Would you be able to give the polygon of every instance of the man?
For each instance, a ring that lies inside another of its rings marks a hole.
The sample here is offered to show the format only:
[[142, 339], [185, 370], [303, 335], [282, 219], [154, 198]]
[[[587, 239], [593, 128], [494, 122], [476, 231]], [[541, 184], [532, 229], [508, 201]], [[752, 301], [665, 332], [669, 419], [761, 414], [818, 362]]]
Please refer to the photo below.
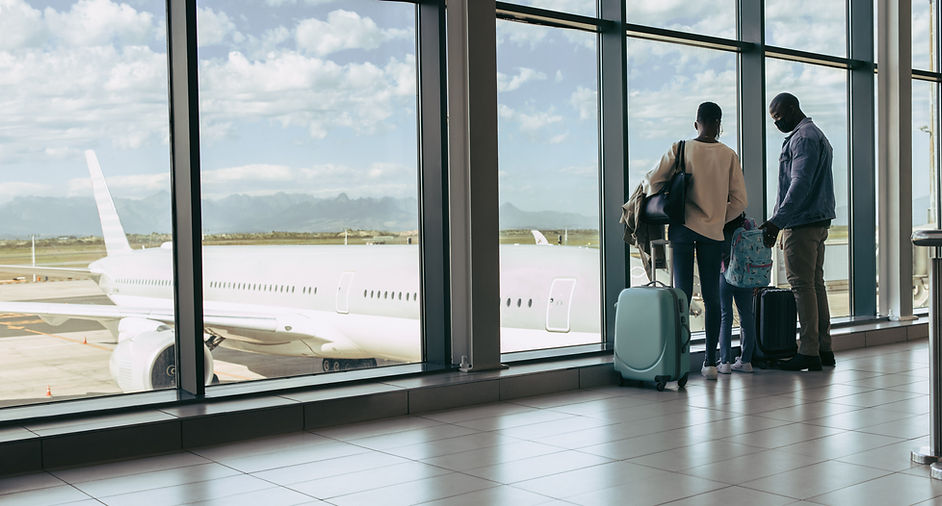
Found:
[[822, 131], [801, 111], [798, 99], [789, 93], [781, 93], [770, 102], [769, 113], [779, 130], [787, 134], [779, 161], [778, 194], [772, 217], [762, 225], [766, 246], [771, 247], [776, 243], [779, 231], [783, 230], [783, 246], [787, 278], [795, 293], [800, 330], [800, 346], [797, 355], [780, 367], [785, 370], [821, 370], [822, 365], [835, 365], [834, 355], [831, 350], [830, 319], [827, 295], [823, 277], [825, 244], [831, 220], [836, 218], [832, 171], [832, 148]]

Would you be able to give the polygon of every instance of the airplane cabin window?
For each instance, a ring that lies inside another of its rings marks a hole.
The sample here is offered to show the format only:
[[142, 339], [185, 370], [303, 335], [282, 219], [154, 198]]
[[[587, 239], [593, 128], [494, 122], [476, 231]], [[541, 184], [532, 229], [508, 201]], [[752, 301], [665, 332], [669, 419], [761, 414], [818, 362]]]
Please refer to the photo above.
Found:
[[506, 302], [507, 307], [510, 307], [511, 303], [511, 299], [509, 297]]
[[531, 307], [532, 307], [532, 303], [533, 303], [532, 299], [529, 299], [528, 302], [528, 308]]
[[521, 307], [522, 303], [522, 299], [518, 298], [517, 303], [517, 307]]

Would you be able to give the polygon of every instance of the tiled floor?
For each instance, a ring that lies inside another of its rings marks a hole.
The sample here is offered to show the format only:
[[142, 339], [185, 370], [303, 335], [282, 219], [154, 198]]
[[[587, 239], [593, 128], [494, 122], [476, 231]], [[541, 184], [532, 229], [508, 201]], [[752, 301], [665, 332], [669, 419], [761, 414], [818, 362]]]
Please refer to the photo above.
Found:
[[778, 505], [803, 503], [863, 505], [942, 504], [942, 482], [929, 479], [927, 467], [910, 464], [909, 450], [928, 443], [927, 341], [838, 353], [838, 367], [820, 372], [791, 373], [772, 371], [722, 376], [715, 383], [692, 378], [686, 391], [609, 387], [532, 398], [202, 448], [183, 453], [0, 479], [0, 504], [181, 504], [383, 504], [601, 504]]

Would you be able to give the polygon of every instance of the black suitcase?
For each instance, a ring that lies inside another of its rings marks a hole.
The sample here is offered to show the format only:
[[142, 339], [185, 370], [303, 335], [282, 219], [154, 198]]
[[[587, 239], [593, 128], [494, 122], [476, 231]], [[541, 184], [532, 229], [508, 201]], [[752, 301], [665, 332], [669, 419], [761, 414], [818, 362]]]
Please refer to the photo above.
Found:
[[797, 312], [793, 290], [770, 287], [764, 287], [755, 289], [754, 304], [754, 313], [756, 322], [756, 347], [753, 359], [754, 364], [762, 368], [773, 366], [780, 361], [794, 356], [798, 350], [796, 337], [797, 325]]

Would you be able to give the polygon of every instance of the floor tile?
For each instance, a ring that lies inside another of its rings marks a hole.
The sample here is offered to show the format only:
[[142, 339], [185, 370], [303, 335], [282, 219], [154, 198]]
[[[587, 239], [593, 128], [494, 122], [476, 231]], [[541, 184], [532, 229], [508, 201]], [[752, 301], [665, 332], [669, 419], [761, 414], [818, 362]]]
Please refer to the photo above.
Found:
[[472, 450], [512, 443], [520, 440], [503, 435], [497, 432], [482, 432], [465, 436], [450, 438], [385, 450], [385, 452], [402, 457], [415, 460], [419, 460]]
[[80, 467], [65, 469], [57, 469], [50, 472], [66, 482], [75, 484], [93, 480], [98, 480], [149, 472], [210, 463], [211, 461], [201, 456], [188, 452], [170, 454]]
[[452, 473], [449, 470], [417, 462], [408, 462], [374, 469], [370, 469], [296, 483], [288, 487], [292, 489], [319, 499], [325, 499], [333, 503], [333, 498], [386, 487], [439, 475]]
[[533, 457], [495, 465], [476, 468], [464, 471], [468, 474], [503, 484], [508, 484], [577, 469], [595, 466], [609, 462], [611, 459], [576, 451], [563, 451], [556, 453]]
[[312, 444], [243, 456], [214, 459], [220, 463], [246, 473], [251, 473], [271, 469], [337, 458], [372, 451], [360, 446], [337, 441], [326, 440]]
[[226, 477], [241, 474], [237, 470], [215, 463], [210, 463], [184, 467], [136, 474], [83, 482], [72, 485], [93, 497], [105, 497], [186, 484], [220, 479]]
[[859, 431], [868, 433], [900, 438], [909, 439], [928, 435], [929, 431], [929, 419], [928, 415], [915, 415], [885, 423], [860, 428]]
[[911, 452], [922, 445], [922, 440], [907, 440], [904, 441], [844, 456], [837, 459], [838, 461], [871, 467], [894, 472], [902, 472], [914, 468], [924, 468], [928, 467], [913, 463], [911, 459]]
[[42, 472], [40, 473], [33, 473], [24, 475], [0, 478], [0, 501], [3, 495], [65, 485], [68, 483], [50, 473]]
[[817, 464], [807, 466], [743, 483], [742, 487], [798, 499], [806, 499], [819, 495], [831, 492], [888, 474], [887, 472], [873, 468], [835, 461], [828, 461]]
[[284, 506], [306, 504], [322, 504], [327, 505], [328, 503], [316, 500], [304, 494], [284, 488], [278, 487], [273, 487], [252, 492], [236, 494], [211, 499], [188, 504], [206, 506], [212, 505], [225, 506], [257, 506], [261, 504], [265, 506]]
[[546, 504], [551, 498], [509, 486], [502, 485], [459, 495], [452, 496], [420, 504], [427, 506], [465, 506], [498, 505], [529, 506]]
[[497, 432], [503, 434], [522, 439], [533, 441], [542, 441], [544, 438], [556, 435], [574, 432], [593, 431], [603, 426], [615, 424], [612, 421], [582, 416], [576, 416], [562, 419], [501, 429]]
[[602, 504], [624, 504], [629, 497], [632, 504], [659, 504], [683, 498], [702, 495], [713, 490], [728, 487], [726, 485], [695, 477], [682, 475], [663, 471], [661, 476], [649, 477], [643, 482], [628, 479], [628, 483], [615, 487], [563, 498], [567, 501], [579, 504], [596, 506]]
[[833, 403], [864, 407], [873, 407], [908, 399], [925, 397], [923, 395], [911, 392], [902, 391], [886, 390], [881, 389], [863, 393], [839, 397], [832, 400]]
[[672, 506], [779, 506], [793, 503], [795, 499], [739, 487], [728, 487], [674, 501], [665, 504]]
[[563, 498], [592, 492], [623, 485], [628, 481], [642, 483], [650, 479], [655, 480], [665, 475], [665, 471], [624, 461], [618, 461], [581, 469], [554, 474], [549, 476], [531, 479], [516, 483], [512, 486], [550, 497]]
[[732, 485], [736, 485], [786, 471], [822, 462], [826, 459], [775, 449], [777, 450], [765, 450], [717, 462], [711, 462], [695, 467], [684, 469], [683, 473], [700, 477]]
[[447, 474], [404, 483], [393, 486], [333, 498], [328, 502], [341, 506], [354, 506], [358, 505], [371, 506], [381, 504], [385, 506], [406, 505], [417, 504], [454, 496], [458, 496], [471, 492], [491, 488], [498, 485], [490, 481], [459, 473]]
[[907, 413], [880, 407], [874, 408], [866, 408], [858, 410], [833, 414], [825, 417], [806, 419], [805, 423], [820, 425], [848, 430], [856, 430], [866, 427], [894, 421], [911, 416]]
[[801, 423], [791, 423], [791, 424], [753, 432], [727, 438], [743, 444], [768, 448], [777, 448], [812, 440], [827, 436], [845, 432], [841, 429]]
[[726, 440], [709, 441], [632, 459], [630, 462], [670, 471], [676, 471], [722, 461], [762, 451], [761, 448], [734, 443]]
[[252, 475], [278, 485], [286, 485], [341, 475], [349, 473], [385, 467], [410, 462], [406, 459], [380, 452], [369, 452], [313, 462], [252, 473]]
[[530, 441], [518, 441], [469, 451], [425, 459], [421, 462], [455, 471], [464, 471], [475, 468], [497, 465], [538, 456], [561, 452], [559, 448]]
[[346, 441], [352, 444], [372, 449], [382, 450], [434, 441], [473, 434], [478, 431], [456, 425], [444, 423], [437, 425], [387, 434], [371, 436], [365, 438], [353, 439]]
[[925, 477], [918, 477], [905, 474], [892, 474], [832, 492], [828, 494], [812, 497], [811, 500], [817, 503], [837, 506], [866, 504], [876, 506], [885, 505], [889, 506], [922, 502], [942, 495], [942, 482]]
[[243, 494], [271, 488], [271, 484], [255, 477], [244, 475], [237, 475], [224, 478], [160, 488], [156, 489], [111, 496], [99, 497], [102, 501], [110, 506], [139, 506], [145, 504], [177, 504], [211, 500]]
[[502, 416], [539, 411], [540, 409], [511, 402], [503, 402], [501, 403], [495, 403], [479, 405], [470, 407], [433, 412], [422, 413], [421, 417], [427, 419], [436, 421], [440, 423], [449, 423]]
[[315, 434], [346, 441], [423, 428], [441, 424], [442, 422], [431, 419], [425, 416], [408, 416], [402, 417], [322, 428], [315, 430]]
[[579, 451], [618, 460], [628, 459], [685, 446], [694, 442], [694, 438], [686, 432], [681, 430], [661, 432], [653, 434], [594, 445], [578, 449]]
[[570, 420], [578, 418], [578, 416], [549, 410], [540, 410], [532, 412], [517, 413], [499, 416], [454, 422], [457, 425], [482, 431], [499, 430], [557, 420]]
[[0, 495], [0, 502], [5, 506], [42, 506], [87, 500], [91, 498], [88, 495], [69, 485], [58, 486]]
[[878, 435], [852, 431], [846, 431], [841, 433], [783, 447], [786, 450], [799, 453], [826, 458], [836, 459], [847, 455], [903, 441], [901, 439]]

